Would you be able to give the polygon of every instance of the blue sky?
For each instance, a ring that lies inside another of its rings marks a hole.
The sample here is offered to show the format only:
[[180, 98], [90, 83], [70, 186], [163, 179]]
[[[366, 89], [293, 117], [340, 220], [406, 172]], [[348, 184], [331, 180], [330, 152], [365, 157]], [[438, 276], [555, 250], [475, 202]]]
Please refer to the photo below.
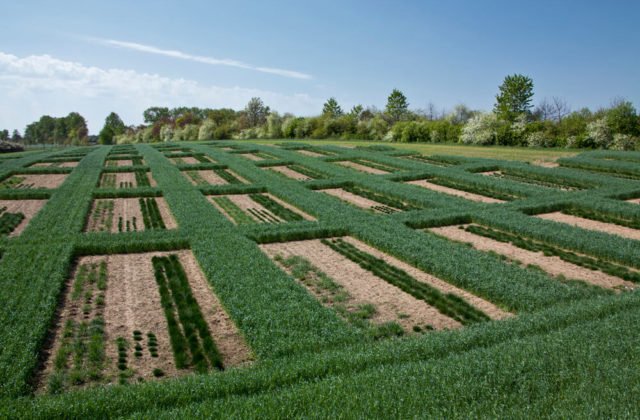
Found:
[[61, 116], [76, 110], [85, 116], [93, 133], [100, 129], [108, 112], [117, 111], [128, 125], [142, 123], [142, 111], [151, 105], [242, 108], [251, 96], [260, 96], [275, 110], [303, 115], [319, 114], [323, 102], [333, 95], [345, 109], [359, 103], [383, 108], [390, 90], [397, 87], [405, 93], [412, 109], [425, 108], [430, 103], [446, 110], [461, 102], [475, 109], [491, 110], [498, 85], [507, 74], [522, 73], [534, 78], [536, 103], [550, 96], [564, 97], [573, 108], [607, 106], [614, 97], [626, 97], [640, 107], [640, 85], [638, 81], [640, 33], [636, 26], [640, 16], [639, 1], [542, 1], [517, 3], [513, 1], [277, 1], [182, 1], [70, 1], [3, 2], [3, 34], [0, 38], [0, 128], [20, 129], [43, 114]]

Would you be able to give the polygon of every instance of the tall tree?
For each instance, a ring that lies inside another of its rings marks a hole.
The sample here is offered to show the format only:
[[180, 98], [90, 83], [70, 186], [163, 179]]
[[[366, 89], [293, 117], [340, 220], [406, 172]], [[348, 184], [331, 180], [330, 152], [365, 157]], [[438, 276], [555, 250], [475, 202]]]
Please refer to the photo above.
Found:
[[496, 101], [494, 110], [500, 119], [511, 122], [514, 122], [519, 115], [530, 113], [531, 106], [531, 102], [533, 95], [533, 80], [526, 76], [517, 74], [506, 76], [502, 84], [499, 88], [500, 92], [496, 97]]
[[115, 112], [111, 112], [105, 120], [105, 124], [99, 134], [99, 143], [104, 144], [113, 144], [114, 136], [122, 134], [126, 131], [126, 126], [119, 116]]
[[170, 118], [170, 110], [166, 107], [151, 107], [147, 109], [143, 112], [144, 122], [148, 124], [154, 124], [157, 122], [165, 120], [167, 122]]
[[406, 97], [401, 91], [397, 89], [393, 89], [391, 93], [388, 98], [385, 111], [391, 117], [393, 121], [399, 121], [405, 118], [408, 114], [408, 107], [409, 105]]
[[625, 134], [635, 136], [640, 134], [640, 127], [636, 110], [631, 102], [623, 99], [617, 99], [612, 103], [612, 107], [606, 112], [606, 120], [609, 127], [614, 134]]
[[4, 130], [0, 130], [0, 141], [5, 141], [9, 140], [9, 131], [6, 129], [2, 129]]
[[322, 116], [327, 116], [333, 118], [339, 117], [339, 116], [343, 115], [343, 112], [337, 101], [334, 97], [330, 97], [323, 106]]
[[269, 113], [269, 107], [264, 105], [263, 101], [258, 97], [253, 97], [246, 106], [244, 110], [247, 121], [248, 127], [253, 127], [264, 124], [266, 122], [266, 118]]
[[22, 137], [17, 129], [15, 129], [12, 134], [11, 141], [14, 142], [20, 142], [23, 140]]

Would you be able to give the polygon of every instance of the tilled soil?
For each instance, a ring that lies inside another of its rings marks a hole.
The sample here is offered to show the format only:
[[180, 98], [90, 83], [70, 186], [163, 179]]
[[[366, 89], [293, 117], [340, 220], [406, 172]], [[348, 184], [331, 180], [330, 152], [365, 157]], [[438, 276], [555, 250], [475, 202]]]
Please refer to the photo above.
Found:
[[383, 206], [385, 205], [375, 201], [352, 193], [341, 188], [332, 188], [334, 189], [329, 189], [319, 190], [322, 192], [338, 198], [342, 200], [364, 209], [370, 209], [374, 207]]
[[323, 157], [326, 156], [321, 153], [316, 152], [308, 150], [298, 150], [297, 152], [303, 155], [311, 157]]
[[426, 180], [408, 181], [406, 184], [415, 185], [435, 191], [467, 199], [472, 201], [486, 203], [501, 203], [505, 202], [502, 200], [477, 194], [464, 191], [432, 183]]
[[290, 178], [295, 180], [304, 181], [312, 179], [308, 176], [296, 171], [292, 169], [287, 166], [273, 166], [268, 169], [282, 174]]
[[21, 213], [25, 216], [21, 223], [9, 234], [10, 237], [19, 236], [27, 226], [31, 220], [45, 204], [47, 200], [0, 200], [0, 208], [5, 207], [7, 212], [12, 213]]
[[640, 240], [640, 230], [635, 229], [610, 223], [602, 222], [566, 214], [559, 212], [551, 212], [553, 213], [540, 214], [535, 216], [543, 219], [563, 223], [579, 227], [584, 229], [598, 231], [616, 235], [631, 239]]
[[15, 188], [30, 186], [30, 188], [41, 188], [54, 189], [59, 187], [64, 181], [69, 174], [27, 174], [25, 175], [16, 175], [25, 179]]
[[375, 168], [358, 163], [350, 161], [339, 161], [334, 163], [336, 163], [342, 166], [354, 169], [365, 173], [372, 174], [387, 174], [390, 172]]

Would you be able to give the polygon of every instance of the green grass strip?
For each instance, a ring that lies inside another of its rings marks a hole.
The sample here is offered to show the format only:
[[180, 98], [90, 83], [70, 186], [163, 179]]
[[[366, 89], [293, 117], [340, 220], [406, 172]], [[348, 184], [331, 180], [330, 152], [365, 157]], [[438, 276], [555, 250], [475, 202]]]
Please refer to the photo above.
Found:
[[253, 224], [257, 222], [241, 209], [227, 197], [223, 196], [219, 196], [217, 197], [213, 197], [213, 201], [228, 215], [239, 225], [244, 224]]
[[282, 219], [286, 221], [301, 221], [305, 219], [299, 214], [285, 207], [265, 194], [251, 194], [250, 197], [252, 200], [261, 205], [274, 214]]

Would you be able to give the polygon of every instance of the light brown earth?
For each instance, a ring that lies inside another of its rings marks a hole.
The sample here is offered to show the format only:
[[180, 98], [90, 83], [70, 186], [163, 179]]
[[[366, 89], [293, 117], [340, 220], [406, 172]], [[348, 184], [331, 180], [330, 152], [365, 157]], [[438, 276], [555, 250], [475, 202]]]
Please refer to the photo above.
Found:
[[28, 167], [49, 167], [53, 165], [53, 162], [39, 162], [31, 165]]
[[640, 204], [640, 198], [635, 198], [637, 199], [634, 199], [626, 200], [631, 203]]
[[357, 170], [363, 172], [371, 174], [387, 174], [390, 172], [379, 169], [371, 167], [365, 165], [350, 161], [339, 161], [334, 163], [336, 163], [342, 166]]
[[7, 208], [6, 212], [15, 213], [21, 213], [25, 216], [21, 223], [9, 235], [9, 237], [18, 236], [27, 226], [31, 220], [45, 204], [47, 200], [0, 200], [0, 208], [5, 207]]
[[635, 284], [599, 271], [591, 270], [565, 261], [555, 256], [545, 256], [543, 252], [535, 252], [520, 248], [514, 245], [471, 233], [459, 228], [460, 225], [432, 228], [429, 231], [452, 240], [471, 244], [476, 249], [487, 252], [492, 251], [518, 262], [524, 266], [535, 265], [554, 277], [561, 275], [569, 279], [577, 279], [600, 287], [620, 289], [635, 289]]
[[[250, 195], [246, 194], [233, 194], [225, 196], [242, 210], [246, 214], [256, 221], [258, 223], [263, 223], [254, 215], [247, 210], [254, 209], [269, 214], [276, 220], [283, 222], [285, 221], [273, 213], [260, 204], [251, 199]], [[266, 195], [283, 206], [300, 215], [306, 220], [315, 221], [314, 217], [307, 214], [301, 210], [287, 203], [272, 195], [267, 193]], [[234, 224], [236, 223], [231, 216], [220, 207], [213, 199], [216, 196], [210, 196], [210, 200], [217, 209]]]
[[[112, 225], [110, 229], [111, 233], [119, 233], [119, 218], [122, 217], [123, 223], [123, 231], [126, 231], [126, 222], [130, 221], [130, 229], [133, 230], [133, 221], [135, 217], [137, 231], [143, 231], [145, 228], [139, 201], [139, 198], [117, 198], [108, 200], [114, 201]], [[160, 213], [165, 225], [166, 229], [175, 229], [177, 224], [171, 213], [165, 200], [163, 197], [155, 197]], [[96, 210], [98, 199], [93, 202], [91, 213], [89, 217], [85, 231], [89, 232], [94, 231], [98, 231], [101, 222], [100, 218], [94, 219], [93, 215]]]
[[245, 178], [241, 176], [234, 171], [230, 169], [226, 169], [224, 170], [240, 180], [242, 183], [246, 184], [250, 184], [250, 182]]
[[494, 171], [490, 171], [480, 172], [478, 174], [486, 176], [498, 176], [502, 175], [502, 171], [498, 170]]
[[240, 155], [252, 161], [261, 161], [265, 160], [265, 159], [255, 154], [251, 153], [244, 153]]
[[285, 258], [292, 256], [299, 256], [304, 258], [344, 288], [356, 301], [371, 303], [376, 307], [377, 313], [370, 319], [373, 324], [381, 324], [387, 322], [395, 322], [402, 326], [405, 331], [410, 332], [415, 325], [421, 326], [430, 325], [436, 329], [452, 329], [461, 327], [460, 323], [444, 315], [423, 301], [419, 300], [381, 279], [317, 240], [293, 241], [292, 242], [268, 244], [261, 245], [261, 249], [274, 259], [277, 254]]
[[225, 147], [221, 148], [221, 150], [231, 152], [229, 151], [233, 151], [236, 150], [232, 147]]
[[640, 230], [635, 229], [610, 223], [602, 222], [566, 214], [559, 212], [551, 212], [553, 213], [540, 214], [535, 216], [543, 219], [563, 223], [579, 227], [584, 229], [598, 231], [616, 235], [631, 239], [640, 240]]
[[[224, 367], [230, 367], [245, 363], [252, 359], [252, 355], [243, 338], [225, 311], [209, 285], [191, 251], [183, 250], [171, 252], [157, 252], [134, 254], [121, 254], [83, 257], [78, 261], [78, 265], [83, 264], [107, 262], [108, 278], [103, 314], [105, 322], [105, 353], [107, 359], [104, 372], [108, 382], [117, 382], [119, 371], [117, 367], [118, 353], [116, 341], [118, 337], [126, 338], [130, 346], [127, 359], [128, 368], [133, 369], [136, 374], [129, 380], [133, 382], [141, 377], [147, 380], [154, 380], [153, 370], [157, 368], [162, 369], [166, 377], [173, 377], [188, 373], [191, 370], [178, 370], [175, 366], [165, 315], [161, 305], [160, 297], [152, 263], [152, 257], [177, 254], [185, 270], [194, 296], [200, 307], [209, 327], [213, 338], [223, 358]], [[42, 377], [46, 378], [53, 370], [53, 360], [60, 346], [62, 328], [68, 319], [83, 320], [81, 307], [82, 299], [75, 304], [71, 299], [72, 284], [75, 272], [68, 283], [67, 293], [58, 319], [55, 326], [56, 334]], [[133, 333], [136, 329], [143, 333], [142, 347], [143, 357], [134, 357], [134, 346]], [[151, 357], [146, 335], [149, 331], [157, 336], [158, 350], [158, 358]], [[41, 387], [47, 384], [42, 380]]]
[[156, 197], [155, 199], [157, 203], [159, 211], [165, 225], [166, 229], [177, 229], [177, 223], [164, 197]]
[[68, 174], [28, 174], [26, 175], [20, 174], [19, 177], [24, 178], [22, 182], [14, 188], [31, 185], [31, 188], [41, 188], [54, 189], [59, 187], [64, 181]]
[[530, 163], [533, 165], [549, 168], [555, 168], [560, 166], [557, 162], [553, 161], [537, 160], [533, 161]]
[[292, 169], [287, 166], [272, 166], [267, 169], [277, 172], [295, 180], [304, 181], [312, 179], [308, 176], [296, 171]]
[[406, 184], [415, 185], [435, 191], [467, 199], [472, 201], [486, 203], [501, 203], [505, 202], [502, 200], [477, 194], [464, 191], [432, 183], [426, 180], [408, 181]]
[[191, 156], [187, 156], [189, 157], [172, 158], [171, 161], [175, 164], [197, 164], [201, 162], [197, 160], [197, 159]]
[[298, 150], [297, 152], [306, 156], [313, 157], [322, 157], [326, 156], [322, 154], [317, 152], [301, 149], [303, 150]]
[[513, 315], [503, 310], [497, 306], [490, 302], [464, 290], [454, 286], [438, 278], [408, 264], [396, 258], [386, 254], [362, 242], [351, 237], [342, 238], [361, 250], [370, 254], [377, 258], [384, 260], [387, 263], [406, 272], [418, 281], [428, 284], [446, 294], [451, 293], [456, 295], [464, 299], [468, 303], [480, 310], [492, 319], [503, 319]]
[[314, 221], [317, 219], [296, 207], [288, 203], [269, 193], [266, 194], [266, 195], [284, 207], [302, 216], [304, 220]]
[[[225, 185], [229, 183], [212, 170], [199, 170], [201, 171], [196, 171], [206, 182], [212, 185]], [[187, 174], [185, 174], [186, 176], [193, 185], [196, 185], [196, 181]]]
[[116, 166], [121, 167], [127, 166], [131, 166], [133, 165], [133, 161], [131, 160], [115, 160], [116, 164]]
[[58, 166], [64, 168], [71, 167], [69, 168], [77, 167], [79, 163], [79, 161], [65, 161], [67, 162], [63, 162]]
[[378, 211], [371, 208], [379, 206], [391, 207], [382, 204], [373, 200], [354, 194], [341, 188], [335, 188], [331, 189], [325, 189], [320, 191], [327, 194], [338, 198], [344, 201], [352, 204], [358, 207], [365, 209], [371, 209], [377, 212]]

